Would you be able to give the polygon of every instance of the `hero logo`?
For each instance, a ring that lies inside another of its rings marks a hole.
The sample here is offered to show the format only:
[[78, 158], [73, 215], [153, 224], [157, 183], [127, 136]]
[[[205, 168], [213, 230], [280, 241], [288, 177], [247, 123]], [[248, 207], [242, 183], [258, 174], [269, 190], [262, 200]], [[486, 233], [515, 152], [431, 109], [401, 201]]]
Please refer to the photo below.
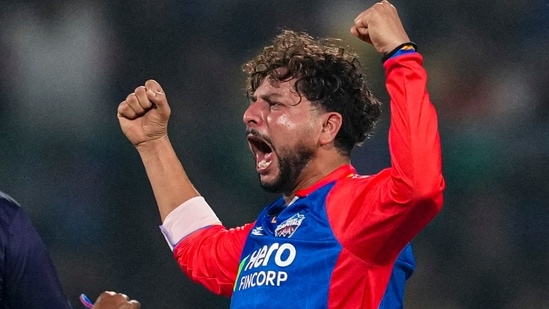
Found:
[[[245, 265], [243, 271], [253, 270], [253, 269], [267, 266], [272, 261], [280, 268], [286, 267], [292, 264], [296, 256], [296, 248], [291, 244], [286, 243], [282, 244], [274, 243], [269, 246], [266, 245], [255, 251], [245, 259], [242, 262], [241, 267]], [[255, 271], [249, 274], [242, 276], [239, 283], [238, 290], [242, 290], [259, 286], [279, 286], [288, 279], [288, 274], [284, 271], [267, 270], [267, 271], [262, 270], [260, 271]]]
[[296, 214], [286, 220], [276, 227], [275, 232], [275, 236], [279, 237], [283, 237], [290, 238], [300, 226], [302, 222], [305, 218], [305, 216], [299, 213], [296, 213]]

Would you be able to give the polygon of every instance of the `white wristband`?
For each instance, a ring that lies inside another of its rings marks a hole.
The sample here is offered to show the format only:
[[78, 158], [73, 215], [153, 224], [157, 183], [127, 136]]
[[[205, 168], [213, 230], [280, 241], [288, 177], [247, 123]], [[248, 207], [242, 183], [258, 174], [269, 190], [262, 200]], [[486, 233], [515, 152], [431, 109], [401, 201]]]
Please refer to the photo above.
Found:
[[178, 242], [188, 235], [197, 230], [212, 225], [220, 225], [221, 222], [202, 196], [197, 196], [186, 201], [168, 214], [160, 228], [160, 229], [172, 251]]

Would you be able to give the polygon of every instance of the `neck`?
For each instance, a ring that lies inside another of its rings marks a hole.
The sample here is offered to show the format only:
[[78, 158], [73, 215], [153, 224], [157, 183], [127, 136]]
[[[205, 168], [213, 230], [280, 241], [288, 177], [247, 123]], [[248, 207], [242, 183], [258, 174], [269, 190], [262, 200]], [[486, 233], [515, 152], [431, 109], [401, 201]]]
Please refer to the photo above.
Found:
[[321, 159], [322, 158], [316, 158], [310, 161], [307, 165], [302, 171], [301, 174], [292, 191], [283, 194], [284, 199], [287, 205], [291, 203], [295, 197], [297, 191], [308, 188], [316, 183], [331, 173], [338, 168], [344, 165], [350, 164], [350, 158], [338, 155], [333, 157]]

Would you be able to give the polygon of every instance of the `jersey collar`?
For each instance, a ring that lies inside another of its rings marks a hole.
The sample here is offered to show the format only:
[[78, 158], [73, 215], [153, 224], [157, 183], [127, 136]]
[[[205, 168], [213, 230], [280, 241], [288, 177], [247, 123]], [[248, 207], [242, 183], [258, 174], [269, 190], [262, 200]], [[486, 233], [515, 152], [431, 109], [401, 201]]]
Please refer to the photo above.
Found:
[[347, 164], [339, 167], [329, 174], [311, 186], [307, 188], [296, 191], [296, 197], [304, 197], [321, 187], [329, 183], [345, 178], [352, 177], [356, 174], [356, 170], [351, 164]]

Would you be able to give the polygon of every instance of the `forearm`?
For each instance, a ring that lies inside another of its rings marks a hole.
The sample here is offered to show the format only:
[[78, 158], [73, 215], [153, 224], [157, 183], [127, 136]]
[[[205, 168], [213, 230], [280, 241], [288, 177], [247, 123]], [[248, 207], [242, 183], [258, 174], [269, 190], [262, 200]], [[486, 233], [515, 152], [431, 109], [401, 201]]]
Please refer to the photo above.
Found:
[[441, 155], [437, 116], [433, 105], [431, 104], [427, 90], [427, 76], [422, 66], [422, 58], [418, 53], [400, 56], [385, 63], [387, 74], [387, 88], [391, 98], [391, 125], [389, 133], [389, 145], [391, 152], [393, 182], [397, 191], [401, 193], [400, 199], [405, 201], [429, 198], [436, 198], [441, 192], [444, 185], [441, 170]]
[[166, 219], [167, 215], [184, 202], [194, 197], [199, 196], [199, 194], [190, 181], [185, 171], [174, 150], [168, 137], [164, 137], [144, 143], [140, 144], [137, 148], [143, 163], [153, 191], [161, 217], [162, 223]]

